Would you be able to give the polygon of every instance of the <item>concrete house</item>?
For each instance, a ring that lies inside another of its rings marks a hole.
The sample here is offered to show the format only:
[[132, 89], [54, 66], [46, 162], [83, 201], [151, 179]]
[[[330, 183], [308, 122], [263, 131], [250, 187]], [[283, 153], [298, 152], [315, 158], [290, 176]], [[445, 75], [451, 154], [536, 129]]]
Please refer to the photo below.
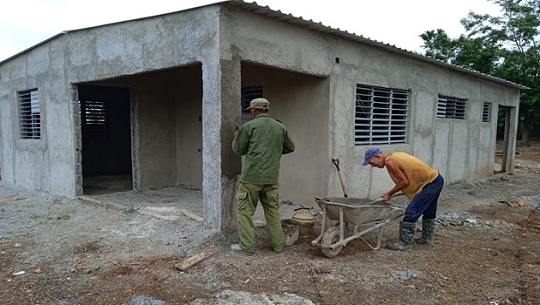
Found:
[[484, 178], [494, 173], [497, 125], [502, 118], [504, 125], [503, 171], [511, 171], [514, 159], [520, 90], [523, 86], [432, 59], [399, 48], [243, 1], [225, 1], [161, 15], [63, 32], [0, 62], [0, 176], [3, 181], [31, 189], [74, 198], [85, 193], [86, 181], [112, 175], [128, 177], [134, 191], [179, 186], [201, 189], [205, 228], [218, 231], [234, 224], [234, 198], [242, 160], [232, 152], [231, 143], [235, 126], [248, 118], [243, 110], [253, 97], [265, 96], [271, 103], [271, 115], [286, 124], [297, 145], [297, 151], [283, 157], [280, 183], [282, 199], [302, 204], [312, 202], [314, 196], [342, 196], [332, 157], [339, 158], [350, 197], [375, 198], [391, 186], [387, 173], [361, 166], [363, 153], [369, 146], [378, 146], [386, 152], [398, 150], [417, 155], [441, 171], [448, 183]]

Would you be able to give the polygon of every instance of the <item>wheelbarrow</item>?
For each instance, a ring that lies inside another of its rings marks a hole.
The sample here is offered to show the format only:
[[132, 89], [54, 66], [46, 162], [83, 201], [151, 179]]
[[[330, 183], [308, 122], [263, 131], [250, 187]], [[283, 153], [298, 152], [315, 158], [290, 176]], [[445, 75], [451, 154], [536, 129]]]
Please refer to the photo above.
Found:
[[[344, 246], [351, 241], [356, 239], [360, 239], [366, 243], [371, 249], [376, 250], [380, 248], [381, 244], [383, 229], [386, 224], [402, 216], [403, 214], [389, 216], [392, 209], [392, 205], [381, 198], [367, 203], [365, 199], [353, 198], [330, 198], [314, 197], [322, 211], [323, 217], [321, 229], [321, 233], [316, 239], [312, 241], [312, 245], [320, 248], [322, 252], [325, 256], [330, 258], [338, 255]], [[375, 246], [365, 240], [362, 236], [377, 229], [377, 240]], [[328, 230], [326, 227], [327, 218], [331, 221]], [[353, 225], [353, 231], [349, 232], [349, 224]], [[398, 196], [403, 194], [399, 192]], [[333, 224], [338, 221], [337, 225]]]

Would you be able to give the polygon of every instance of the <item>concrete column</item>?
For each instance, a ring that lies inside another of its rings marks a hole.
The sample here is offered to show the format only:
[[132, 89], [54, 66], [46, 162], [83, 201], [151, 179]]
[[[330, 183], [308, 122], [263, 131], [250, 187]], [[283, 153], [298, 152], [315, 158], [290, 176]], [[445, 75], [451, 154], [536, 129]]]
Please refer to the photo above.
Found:
[[206, 229], [219, 231], [233, 226], [235, 222], [234, 196], [238, 178], [241, 168], [241, 159], [232, 152], [231, 144], [233, 137], [235, 122], [240, 122], [241, 79], [240, 64], [239, 60], [220, 60], [219, 62], [211, 60], [202, 64], [203, 90], [202, 116], [203, 130], [203, 216]]
[[509, 126], [505, 130], [505, 146], [504, 150], [507, 152], [502, 157], [506, 159], [502, 162], [504, 166], [503, 169], [504, 170], [511, 174], [514, 172], [515, 164], [515, 159], [517, 136], [517, 132], [519, 121], [519, 110], [515, 107], [509, 107], [506, 112], [505, 119], [505, 126]]
[[222, 229], [231, 229], [236, 227], [236, 203], [235, 196], [238, 185], [238, 181], [241, 170], [241, 157], [235, 154], [232, 149], [232, 143], [236, 126], [241, 124], [241, 64], [239, 58], [234, 55], [232, 60], [221, 60], [221, 68], [223, 73], [221, 94], [222, 100], [222, 115], [221, 119], [222, 123], [221, 134], [222, 145], [221, 154], [222, 160], [221, 167], [222, 171], [221, 184], [222, 189], [221, 198], [221, 203]]

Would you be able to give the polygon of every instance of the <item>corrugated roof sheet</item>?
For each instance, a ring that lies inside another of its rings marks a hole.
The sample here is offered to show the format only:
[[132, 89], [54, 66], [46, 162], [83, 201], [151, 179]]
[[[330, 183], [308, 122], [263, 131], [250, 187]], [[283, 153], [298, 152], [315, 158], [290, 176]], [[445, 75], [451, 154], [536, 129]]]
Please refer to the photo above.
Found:
[[[374, 40], [352, 33], [342, 30], [333, 28], [312, 20], [306, 20], [300, 17], [293, 16], [292, 14], [286, 14], [278, 10], [274, 10], [266, 6], [262, 6], [254, 2], [248, 2], [241, 0], [232, 0], [228, 1], [223, 1], [183, 10], [184, 11], [215, 5], [222, 5], [238, 7], [252, 12], [311, 29], [317, 31], [335, 35], [341, 37], [388, 51], [410, 57], [436, 65], [475, 76], [518, 89], [531, 89], [529, 88], [512, 82], [463, 67], [450, 64], [436, 59], [430, 58], [418, 53], [399, 48], [395, 46]], [[96, 27], [92, 27], [70, 31], [64, 31], [41, 42], [0, 62], [0, 65], [5, 62], [24, 53], [70, 32], [79, 31]], [[134, 19], [135, 20], [153, 18], [164, 15], [174, 14], [180, 11]], [[115, 23], [128, 22], [126, 21], [121, 21]]]
[[410, 57], [436, 65], [482, 78], [508, 86], [520, 89], [531, 89], [522, 85], [470, 69], [465, 67], [449, 64], [443, 61], [425, 56], [421, 54], [403, 49], [395, 46], [364, 37], [363, 36], [327, 26], [319, 22], [318, 23], [311, 20], [306, 20], [300, 17], [293, 16], [292, 14], [285, 14], [278, 10], [273, 10], [267, 6], [262, 6], [254, 2], [248, 2], [240, 0], [234, 0], [230, 1], [224, 1], [225, 4], [238, 7], [273, 18], [308, 28], [313, 30], [331, 34], [388, 51]]

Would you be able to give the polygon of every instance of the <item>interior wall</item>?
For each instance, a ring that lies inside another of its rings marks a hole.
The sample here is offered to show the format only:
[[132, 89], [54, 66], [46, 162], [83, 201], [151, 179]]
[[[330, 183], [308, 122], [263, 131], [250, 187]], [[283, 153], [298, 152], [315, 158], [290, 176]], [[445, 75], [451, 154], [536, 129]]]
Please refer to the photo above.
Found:
[[175, 71], [174, 79], [178, 81], [178, 83], [174, 90], [175, 94], [176, 134], [176, 184], [196, 188], [202, 188], [202, 181], [203, 177], [202, 166], [202, 83], [202, 71], [200, 65], [195, 67], [183, 68]]
[[295, 152], [282, 156], [279, 185], [281, 200], [289, 200], [298, 204], [312, 204], [314, 196], [326, 194], [326, 187], [327, 167], [322, 164], [331, 160], [328, 154], [328, 109], [329, 84], [328, 80], [323, 78], [276, 69], [263, 66], [244, 63], [242, 67], [242, 87], [263, 85], [263, 96], [270, 101], [270, 116], [283, 122], [296, 145]]
[[131, 88], [133, 104], [132, 124], [133, 162], [136, 189], [159, 188], [182, 185], [195, 188], [202, 188], [202, 127], [201, 123], [202, 95], [201, 65], [193, 65], [110, 80], [105, 83], [120, 85]]

